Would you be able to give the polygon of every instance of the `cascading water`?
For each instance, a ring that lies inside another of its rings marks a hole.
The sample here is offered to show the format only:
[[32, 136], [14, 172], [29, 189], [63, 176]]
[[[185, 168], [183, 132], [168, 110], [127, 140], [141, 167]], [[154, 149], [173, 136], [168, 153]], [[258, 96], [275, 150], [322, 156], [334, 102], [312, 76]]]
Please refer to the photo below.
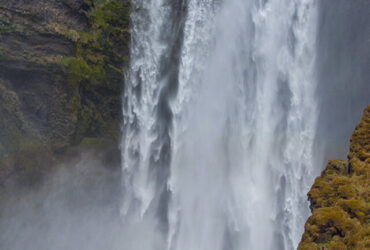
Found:
[[211, 0], [133, 0], [131, 66], [126, 78], [124, 101], [124, 119], [122, 144], [124, 197], [122, 208], [122, 216], [126, 225], [127, 249], [144, 250], [234, 250], [257, 249], [292, 249], [298, 245], [308, 211], [306, 193], [313, 179], [313, 146], [317, 113], [315, 103], [315, 51], [317, 8], [315, 0], [233, 0], [226, 1]]

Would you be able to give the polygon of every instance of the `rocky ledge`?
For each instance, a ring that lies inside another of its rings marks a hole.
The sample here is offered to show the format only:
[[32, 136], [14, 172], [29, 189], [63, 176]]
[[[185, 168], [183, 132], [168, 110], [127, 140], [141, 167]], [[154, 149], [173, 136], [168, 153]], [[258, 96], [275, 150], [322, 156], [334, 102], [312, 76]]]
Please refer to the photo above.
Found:
[[298, 249], [302, 250], [317, 249], [370, 249], [370, 104], [365, 110], [363, 114], [363, 118], [357, 126], [350, 140], [350, 152], [348, 156], [348, 162], [336, 160], [329, 163], [320, 176], [315, 181], [308, 195], [309, 200], [311, 204], [312, 215], [307, 221], [305, 225], [305, 231]]

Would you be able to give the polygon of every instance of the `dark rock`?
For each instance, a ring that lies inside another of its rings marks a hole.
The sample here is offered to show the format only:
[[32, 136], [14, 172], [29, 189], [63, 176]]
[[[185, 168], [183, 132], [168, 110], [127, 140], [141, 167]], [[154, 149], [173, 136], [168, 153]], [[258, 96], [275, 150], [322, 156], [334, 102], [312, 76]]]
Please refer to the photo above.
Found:
[[[100, 149], [116, 164], [120, 157], [118, 142], [120, 136], [121, 100], [124, 68], [128, 61], [129, 25], [129, 2], [125, 0], [102, 1], [86, 0], [9, 0], [0, 2], [0, 182], [11, 174], [29, 176], [32, 180], [34, 172], [41, 173], [65, 160], [77, 155], [69, 153], [97, 149], [84, 143], [86, 138], [104, 142], [105, 147]], [[99, 13], [103, 13], [103, 19], [96, 18]]]

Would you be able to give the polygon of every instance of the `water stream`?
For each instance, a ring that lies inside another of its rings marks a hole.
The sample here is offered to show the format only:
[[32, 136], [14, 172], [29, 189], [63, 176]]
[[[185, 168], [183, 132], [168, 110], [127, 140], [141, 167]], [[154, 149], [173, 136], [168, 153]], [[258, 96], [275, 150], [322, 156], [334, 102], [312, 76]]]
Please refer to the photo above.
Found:
[[317, 81], [315, 64], [316, 42], [317, 4], [315, 0], [133, 0], [131, 66], [126, 78], [124, 97], [124, 119], [122, 144], [123, 166], [123, 200], [121, 212], [125, 224], [129, 226], [125, 236], [130, 238], [130, 248], [137, 250], [220, 250], [272, 249], [292, 249], [296, 247], [303, 231], [303, 226], [309, 212], [306, 194], [313, 180], [313, 163], [321, 161], [314, 156], [313, 149], [318, 114], [315, 93]]

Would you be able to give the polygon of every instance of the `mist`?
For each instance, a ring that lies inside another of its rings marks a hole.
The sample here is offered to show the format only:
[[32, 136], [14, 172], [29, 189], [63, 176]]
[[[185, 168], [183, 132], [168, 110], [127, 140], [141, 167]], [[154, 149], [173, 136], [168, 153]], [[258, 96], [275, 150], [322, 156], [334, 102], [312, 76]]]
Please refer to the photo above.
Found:
[[42, 185], [35, 187], [30, 187], [17, 184], [9, 184], [1, 189], [0, 228], [0, 249], [18, 250], [27, 249], [32, 250], [69, 249], [74, 250], [115, 249], [133, 249], [129, 247], [131, 234], [126, 230], [125, 234], [120, 214], [120, 197], [121, 193], [120, 178], [120, 166], [106, 166], [100, 156], [84, 153], [76, 163], [62, 166], [44, 176]]
[[74, 162], [59, 166], [45, 176], [39, 186], [31, 187], [10, 183], [2, 187], [0, 194], [0, 249], [9, 250], [165, 250], [207, 250], [294, 249], [300, 240], [309, 211], [306, 193], [329, 159], [346, 159], [350, 136], [370, 98], [370, 2], [366, 0], [308, 0], [224, 1], [147, 1], [133, 0], [131, 65], [124, 79], [122, 139], [121, 144], [122, 163], [107, 164], [99, 154], [85, 152]]

